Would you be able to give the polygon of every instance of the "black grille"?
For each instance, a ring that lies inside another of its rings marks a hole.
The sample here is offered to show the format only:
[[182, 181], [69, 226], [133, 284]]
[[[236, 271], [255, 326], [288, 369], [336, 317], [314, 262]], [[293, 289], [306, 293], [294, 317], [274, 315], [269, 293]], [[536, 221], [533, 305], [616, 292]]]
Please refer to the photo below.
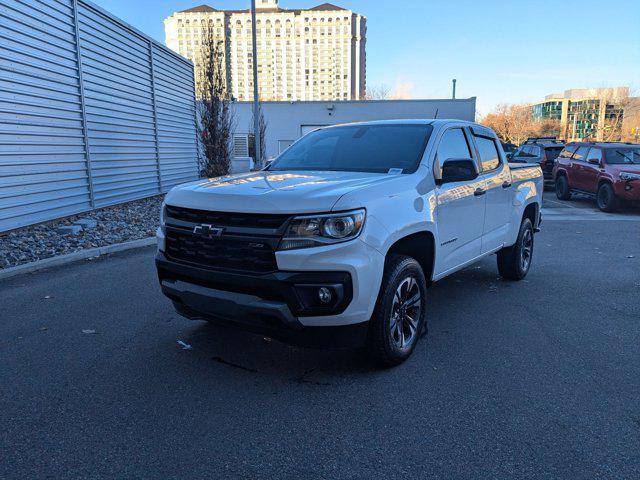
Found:
[[242, 227], [257, 228], [280, 229], [291, 215], [265, 214], [230, 213], [224, 212], [213, 212], [166, 206], [166, 213], [167, 217], [195, 224], [208, 224], [223, 227]]
[[[215, 270], [265, 273], [277, 270], [275, 251], [280, 240], [289, 215], [239, 214], [235, 213], [211, 212], [166, 206], [166, 255], [173, 260]], [[215, 228], [222, 228], [221, 236], [194, 233], [194, 228], [201, 225], [209, 225]]]

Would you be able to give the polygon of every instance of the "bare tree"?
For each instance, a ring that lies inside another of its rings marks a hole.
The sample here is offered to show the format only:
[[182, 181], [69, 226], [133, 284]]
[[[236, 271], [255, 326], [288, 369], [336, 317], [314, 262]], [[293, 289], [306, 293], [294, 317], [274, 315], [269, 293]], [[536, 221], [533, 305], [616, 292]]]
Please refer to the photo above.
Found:
[[367, 88], [365, 95], [365, 100], [386, 100], [390, 99], [391, 93], [391, 89], [387, 85], [383, 84], [379, 84], [379, 85]]
[[503, 142], [512, 143], [518, 145], [522, 144], [527, 138], [535, 136], [559, 136], [561, 128], [560, 122], [552, 119], [535, 120], [532, 115], [531, 108], [527, 105], [514, 105], [502, 104], [497, 106], [495, 110], [482, 119], [481, 123], [493, 129]]
[[624, 108], [624, 116], [622, 126], [622, 136], [621, 140], [631, 142], [640, 143], [640, 97], [629, 98], [628, 105]]
[[[262, 166], [266, 166], [266, 139], [267, 123], [265, 119], [261, 103], [258, 103], [258, 109], [260, 144], [260, 158], [262, 162]], [[256, 115], [252, 114], [251, 124], [250, 122], [249, 130], [253, 136], [252, 141], [252, 145], [254, 156], [255, 157], [255, 121], [255, 116]], [[256, 165], [253, 167], [257, 168], [260, 166]]]
[[634, 129], [640, 127], [640, 99], [631, 97], [627, 88], [620, 89], [611, 89], [600, 101], [606, 103], [600, 108], [605, 108], [605, 117], [604, 122], [599, 122], [593, 137], [597, 140], [609, 142], [625, 140], [629, 140], [633, 135]]
[[209, 27], [203, 33], [200, 58], [197, 64], [196, 73], [199, 77], [198, 106], [198, 113], [203, 149], [203, 153], [200, 164], [200, 172], [202, 177], [215, 177], [229, 174], [232, 152], [233, 115], [230, 107], [231, 97], [227, 87], [225, 61], [225, 56], [222, 42], [216, 38], [213, 28]]

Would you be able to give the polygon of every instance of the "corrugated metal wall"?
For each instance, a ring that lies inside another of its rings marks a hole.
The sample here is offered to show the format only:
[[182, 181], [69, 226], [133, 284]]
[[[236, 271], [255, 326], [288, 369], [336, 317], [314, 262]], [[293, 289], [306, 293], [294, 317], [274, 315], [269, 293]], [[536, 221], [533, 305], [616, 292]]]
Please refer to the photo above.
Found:
[[0, 231], [164, 192], [176, 184], [195, 179], [198, 175], [194, 107], [193, 67], [191, 63], [90, 3], [82, 0], [1, 0], [0, 5]]

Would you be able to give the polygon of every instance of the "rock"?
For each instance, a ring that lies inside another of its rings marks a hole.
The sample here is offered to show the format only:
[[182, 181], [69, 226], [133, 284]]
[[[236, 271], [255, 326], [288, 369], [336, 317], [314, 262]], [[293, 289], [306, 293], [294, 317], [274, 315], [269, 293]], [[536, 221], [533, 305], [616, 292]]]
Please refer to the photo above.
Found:
[[82, 218], [84, 219], [75, 220], [74, 225], [79, 225], [84, 229], [92, 229], [97, 227], [97, 222], [95, 219], [89, 218]]
[[81, 233], [83, 228], [79, 225], [64, 225], [56, 228], [56, 233], [64, 235], [77, 235]]

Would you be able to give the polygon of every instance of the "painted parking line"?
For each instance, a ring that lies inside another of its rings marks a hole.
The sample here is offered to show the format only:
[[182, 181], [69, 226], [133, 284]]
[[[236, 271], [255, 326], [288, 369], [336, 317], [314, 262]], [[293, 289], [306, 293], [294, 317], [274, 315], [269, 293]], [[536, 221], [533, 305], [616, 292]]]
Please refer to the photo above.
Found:
[[562, 208], [546, 208], [542, 207], [542, 214], [543, 222], [548, 221], [631, 221], [640, 222], [640, 215], [636, 214], [622, 213], [608, 213], [583, 209], [560, 207]]

